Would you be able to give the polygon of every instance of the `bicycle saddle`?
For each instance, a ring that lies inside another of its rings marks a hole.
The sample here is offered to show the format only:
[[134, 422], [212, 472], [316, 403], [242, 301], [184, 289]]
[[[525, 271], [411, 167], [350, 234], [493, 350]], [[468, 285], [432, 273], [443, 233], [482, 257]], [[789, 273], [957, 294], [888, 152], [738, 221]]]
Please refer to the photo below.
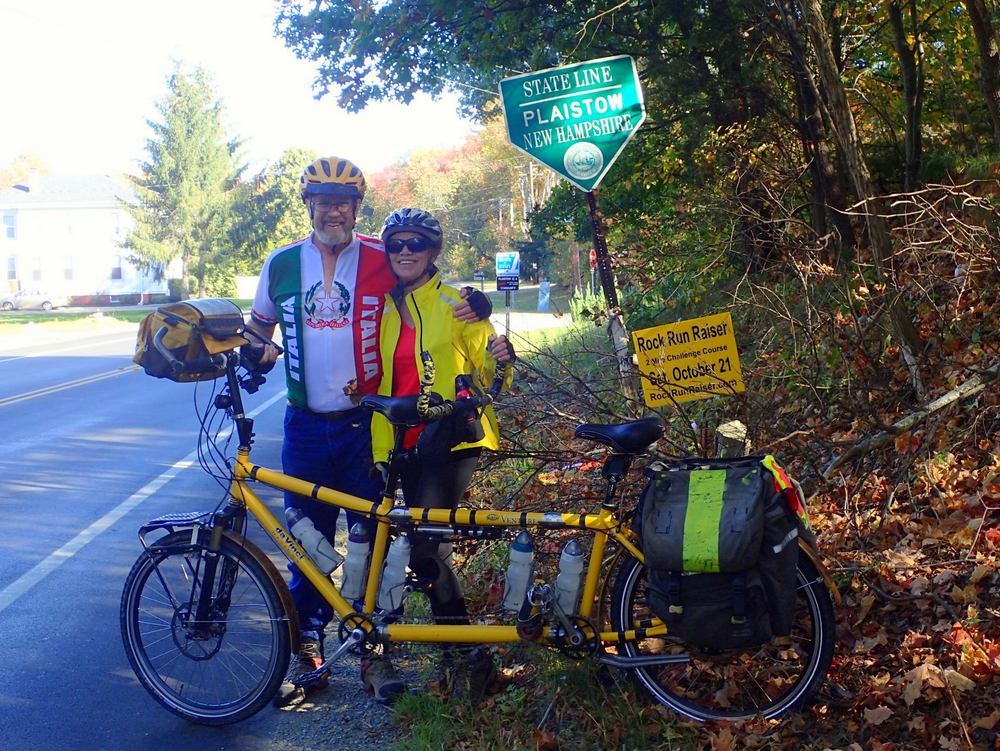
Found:
[[363, 408], [380, 413], [391, 423], [395, 425], [417, 425], [423, 421], [419, 416], [417, 410], [417, 395], [395, 397], [387, 396], [368, 395], [361, 398], [360, 404]]
[[574, 437], [593, 440], [608, 446], [616, 452], [626, 454], [637, 454], [642, 452], [651, 444], [660, 438], [663, 432], [662, 421], [659, 417], [652, 417], [623, 423], [611, 424], [583, 424], [576, 427]]

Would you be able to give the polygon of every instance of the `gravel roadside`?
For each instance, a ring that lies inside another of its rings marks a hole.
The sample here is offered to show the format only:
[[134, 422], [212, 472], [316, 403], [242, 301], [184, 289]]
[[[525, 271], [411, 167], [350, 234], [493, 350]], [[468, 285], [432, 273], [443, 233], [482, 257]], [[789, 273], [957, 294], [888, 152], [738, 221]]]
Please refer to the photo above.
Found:
[[267, 748], [277, 751], [387, 751], [403, 734], [393, 721], [391, 710], [376, 703], [364, 692], [360, 678], [359, 657], [347, 656], [333, 667], [329, 688], [310, 695], [300, 704], [279, 710], [268, 706], [254, 717], [234, 728], [227, 748], [258, 748], [262, 739], [268, 743]]

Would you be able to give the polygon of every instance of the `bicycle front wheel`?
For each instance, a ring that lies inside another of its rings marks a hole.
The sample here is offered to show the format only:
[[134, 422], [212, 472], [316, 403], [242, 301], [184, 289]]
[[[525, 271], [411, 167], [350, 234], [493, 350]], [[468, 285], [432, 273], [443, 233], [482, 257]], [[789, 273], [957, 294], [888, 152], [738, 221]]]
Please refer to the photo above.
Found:
[[140, 682], [159, 703], [173, 713], [199, 724], [221, 725], [245, 719], [263, 707], [276, 692], [285, 675], [290, 657], [290, 641], [287, 619], [278, 593], [263, 567], [250, 552], [232, 540], [224, 537], [214, 576], [206, 576], [209, 552], [202, 544], [191, 545], [191, 532], [178, 532], [166, 537], [139, 557], [126, 580], [120, 610], [122, 636], [127, 656]]
[[[674, 636], [646, 637], [619, 643], [619, 652], [629, 656], [687, 654], [687, 662], [633, 668], [635, 680], [656, 700], [684, 716], [697, 721], [736, 720], [759, 716], [772, 719], [801, 706], [824, 679], [832, 657], [834, 637], [834, 619], [831, 597], [815, 566], [805, 553], [800, 552], [797, 570], [797, 594], [791, 637], [774, 640], [752, 649], [708, 650], [689, 647]], [[630, 557], [623, 560], [616, 577], [612, 599], [612, 623], [616, 631], [628, 630], [654, 617], [646, 602], [646, 568], [640, 561]]]

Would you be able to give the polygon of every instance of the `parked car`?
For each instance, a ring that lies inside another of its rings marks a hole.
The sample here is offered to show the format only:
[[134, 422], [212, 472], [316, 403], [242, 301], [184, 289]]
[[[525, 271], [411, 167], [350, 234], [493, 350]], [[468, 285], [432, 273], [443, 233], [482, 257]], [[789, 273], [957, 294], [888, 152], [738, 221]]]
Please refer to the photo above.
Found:
[[0, 298], [0, 309], [4, 310], [25, 309], [36, 309], [47, 310], [68, 305], [69, 301], [66, 296], [52, 293], [37, 289], [27, 289]]

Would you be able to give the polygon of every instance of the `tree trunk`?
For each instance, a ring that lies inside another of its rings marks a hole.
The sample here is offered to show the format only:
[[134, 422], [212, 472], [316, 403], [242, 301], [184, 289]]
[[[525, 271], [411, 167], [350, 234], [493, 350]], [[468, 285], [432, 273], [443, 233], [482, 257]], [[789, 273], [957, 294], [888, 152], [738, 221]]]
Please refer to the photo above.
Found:
[[983, 97], [993, 125], [993, 149], [1000, 152], [1000, 50], [998, 50], [998, 39], [991, 20], [990, 12], [983, 0], [963, 0], [969, 15], [977, 43], [980, 59], [980, 84]]
[[886, 283], [889, 294], [888, 310], [893, 332], [918, 394], [922, 394], [923, 387], [918, 375], [916, 354], [921, 344], [910, 315], [896, 284], [895, 275], [892, 265], [892, 242], [883, 214], [883, 202], [873, 193], [870, 172], [864, 156], [856, 125], [833, 54], [830, 38], [819, 0], [802, 0], [802, 7], [807, 20], [807, 29], [815, 51], [819, 75], [828, 97], [828, 106], [833, 129], [857, 197], [865, 206], [867, 231], [876, 273], [881, 281]]
[[818, 237], [823, 238], [828, 234], [831, 223], [837, 231], [836, 249], [824, 253], [824, 260], [837, 268], [854, 245], [854, 230], [850, 216], [844, 212], [847, 201], [838, 178], [835, 161], [828, 142], [829, 132], [824, 122], [820, 96], [808, 68], [805, 42], [797, 20], [799, 13], [792, 13], [784, 2], [778, 4], [780, 12], [781, 30], [791, 53], [790, 63], [795, 83], [804, 154], [810, 165], [812, 177], [813, 212], [812, 225]]
[[924, 90], [924, 79], [919, 22], [917, 15], [916, 0], [909, 0], [907, 5], [912, 26], [912, 46], [908, 40], [902, 9], [898, 0], [891, 0], [888, 5], [890, 24], [893, 34], [894, 45], [899, 59], [902, 81], [905, 124], [904, 153], [904, 190], [908, 192], [917, 189], [922, 153], [921, 125], [922, 121], [922, 106]]

